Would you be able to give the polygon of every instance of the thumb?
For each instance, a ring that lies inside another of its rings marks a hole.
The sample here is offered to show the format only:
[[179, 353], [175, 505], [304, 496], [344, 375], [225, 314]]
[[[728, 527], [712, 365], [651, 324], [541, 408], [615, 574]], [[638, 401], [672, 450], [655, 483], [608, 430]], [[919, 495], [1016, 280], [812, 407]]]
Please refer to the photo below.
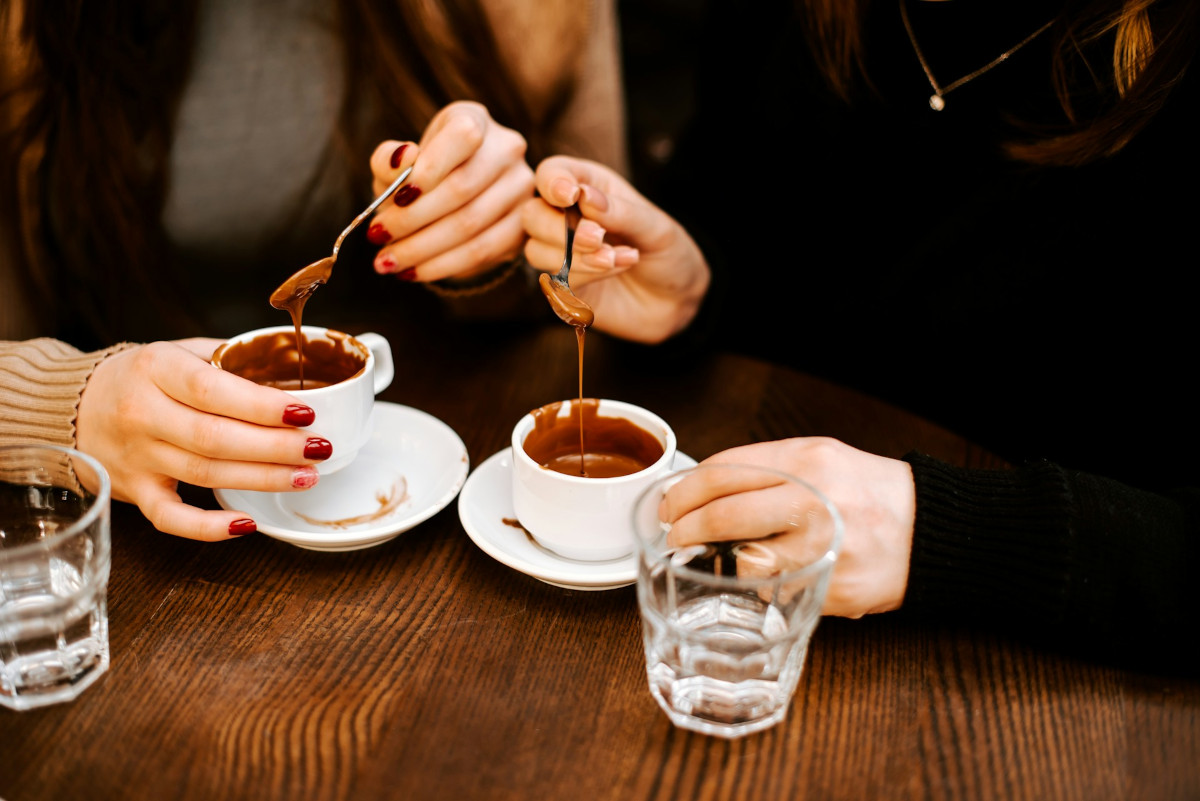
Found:
[[630, 188], [627, 192], [606, 192], [591, 184], [583, 183], [580, 188], [579, 206], [583, 216], [596, 222], [608, 232], [634, 248], [653, 250], [661, 239], [669, 234], [675, 224], [671, 218], [638, 193]]

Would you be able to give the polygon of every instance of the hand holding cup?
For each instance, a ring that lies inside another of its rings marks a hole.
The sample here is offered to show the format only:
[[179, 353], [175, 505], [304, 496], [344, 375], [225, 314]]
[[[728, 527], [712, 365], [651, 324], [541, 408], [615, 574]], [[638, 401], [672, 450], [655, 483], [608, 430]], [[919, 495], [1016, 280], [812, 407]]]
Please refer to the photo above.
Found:
[[160, 531], [193, 539], [217, 541], [256, 530], [253, 521], [236, 512], [202, 509], [183, 503], [177, 491], [178, 481], [202, 487], [235, 487], [274, 493], [309, 488], [318, 480], [315, 465], [328, 455], [319, 439], [303, 429], [314, 421], [313, 410], [282, 390], [258, 385], [212, 367], [208, 360], [220, 342], [209, 338], [145, 344], [111, 355], [96, 367], [80, 399], [76, 422], [76, 447], [100, 460], [111, 473], [113, 498], [134, 503]]

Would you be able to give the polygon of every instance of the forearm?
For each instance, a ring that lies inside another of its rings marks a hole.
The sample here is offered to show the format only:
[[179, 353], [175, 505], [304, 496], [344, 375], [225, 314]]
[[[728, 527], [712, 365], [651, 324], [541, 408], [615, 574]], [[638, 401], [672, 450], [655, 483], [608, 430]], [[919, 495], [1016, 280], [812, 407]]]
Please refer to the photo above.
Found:
[[1190, 571], [1197, 563], [1195, 511], [1200, 507], [1200, 494], [1190, 490], [1167, 494], [1137, 490], [1106, 479], [1043, 463], [1006, 471], [965, 470], [916, 454], [905, 457], [913, 468], [917, 502], [913, 545], [904, 610], [923, 617], [969, 620], [1108, 661], [1157, 669], [1197, 671], [1196, 644], [1190, 633], [1198, 612]]

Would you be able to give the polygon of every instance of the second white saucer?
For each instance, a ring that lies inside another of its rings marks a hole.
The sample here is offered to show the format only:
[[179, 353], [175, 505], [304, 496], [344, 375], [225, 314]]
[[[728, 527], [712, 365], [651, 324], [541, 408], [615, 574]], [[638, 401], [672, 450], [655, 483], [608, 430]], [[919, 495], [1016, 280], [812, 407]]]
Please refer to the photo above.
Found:
[[[486, 553], [502, 563], [551, 585], [574, 590], [606, 590], [627, 586], [635, 582], [637, 571], [636, 556], [632, 554], [624, 558], [605, 562], [582, 562], [561, 557], [537, 544], [516, 519], [511, 497], [512, 467], [511, 448], [505, 448], [488, 458], [473, 471], [462, 488], [458, 503], [459, 517], [468, 535]], [[674, 464], [676, 470], [696, 465], [695, 459], [677, 451]]]

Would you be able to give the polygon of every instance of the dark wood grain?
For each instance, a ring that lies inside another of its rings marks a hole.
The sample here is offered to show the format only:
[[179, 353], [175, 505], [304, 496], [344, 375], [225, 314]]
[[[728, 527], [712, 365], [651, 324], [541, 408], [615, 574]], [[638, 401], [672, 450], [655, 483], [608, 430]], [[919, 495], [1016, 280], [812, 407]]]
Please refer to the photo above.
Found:
[[[112, 667], [100, 682], [71, 704], [21, 714], [0, 710], [0, 796], [9, 801], [76, 799], [634, 799], [1200, 799], [1200, 688], [1193, 682], [1142, 675], [1080, 662], [984, 631], [916, 624], [896, 615], [821, 622], [788, 719], [773, 730], [732, 743], [673, 729], [648, 692], [633, 588], [588, 593], [551, 587], [493, 561], [465, 536], [454, 505], [388, 544], [348, 554], [313, 553], [261, 536], [211, 546], [157, 534], [133, 508], [118, 504], [114, 511], [114, 557], [110, 593]], [[673, 423], [683, 451], [697, 458], [752, 440], [825, 434], [891, 457], [916, 448], [959, 465], [1000, 466], [999, 460], [955, 435], [885, 404], [798, 373], [734, 355], [677, 363], [594, 336], [589, 338], [585, 392], [644, 404]], [[574, 338], [563, 327], [471, 329], [431, 337], [403, 319], [370, 324], [391, 338], [399, 372], [384, 399], [425, 409], [450, 424], [465, 440], [473, 466], [507, 445], [511, 425], [529, 408], [574, 394]], [[198, 503], [214, 504], [209, 491], [192, 491]]]

